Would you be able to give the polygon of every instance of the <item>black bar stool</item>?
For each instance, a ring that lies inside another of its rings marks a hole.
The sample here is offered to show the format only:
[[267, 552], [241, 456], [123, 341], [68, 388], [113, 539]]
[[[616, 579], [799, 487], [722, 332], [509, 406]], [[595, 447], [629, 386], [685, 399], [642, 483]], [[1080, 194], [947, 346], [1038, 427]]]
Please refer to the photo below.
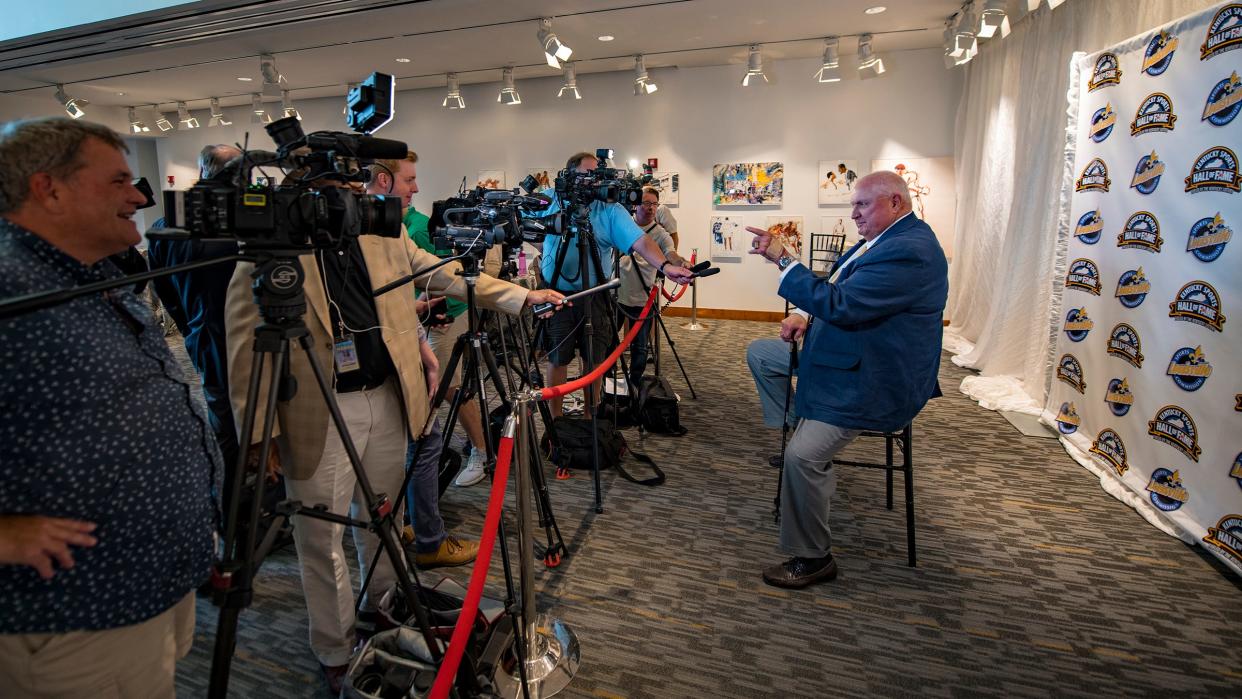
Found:
[[[914, 506], [912, 451], [912, 424], [907, 424], [902, 430], [890, 432], [864, 431], [860, 437], [880, 437], [885, 439], [886, 447], [886, 463], [880, 463], [834, 459], [834, 465], [884, 469], [886, 473], [886, 508], [893, 510], [893, 471], [901, 471], [904, 477], [908, 563], [910, 567], [916, 567], [916, 552]], [[894, 443], [900, 444], [902, 459], [900, 464], [894, 463]]]

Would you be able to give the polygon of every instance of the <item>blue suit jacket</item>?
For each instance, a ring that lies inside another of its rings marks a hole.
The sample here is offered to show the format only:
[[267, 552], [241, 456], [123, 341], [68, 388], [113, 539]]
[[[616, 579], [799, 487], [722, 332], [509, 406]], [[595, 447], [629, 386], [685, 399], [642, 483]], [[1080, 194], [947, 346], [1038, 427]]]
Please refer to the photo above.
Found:
[[[890, 227], [863, 256], [848, 266], [834, 285], [800, 265], [788, 271], [779, 288], [780, 295], [814, 317], [799, 364], [796, 406], [798, 416], [850, 429], [898, 430], [911, 421], [931, 396], [938, 395], [937, 375], [940, 361], [943, 313], [948, 289], [946, 258], [929, 226], [911, 214]], [[861, 241], [840, 259], [846, 260], [862, 245]]]

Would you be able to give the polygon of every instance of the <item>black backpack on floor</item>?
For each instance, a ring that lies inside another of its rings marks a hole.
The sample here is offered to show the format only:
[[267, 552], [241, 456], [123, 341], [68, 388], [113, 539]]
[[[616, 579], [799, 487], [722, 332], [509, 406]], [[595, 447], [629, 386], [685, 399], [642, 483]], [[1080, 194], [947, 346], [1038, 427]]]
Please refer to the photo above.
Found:
[[[596, 420], [599, 436], [600, 469], [616, 468], [621, 477], [638, 484], [650, 486], [661, 485], [665, 480], [665, 474], [649, 456], [635, 452], [630, 449], [624, 437], [610, 420], [600, 418]], [[592, 464], [592, 443], [591, 420], [587, 418], [575, 418], [562, 416], [555, 419], [553, 425], [558, 444], [550, 450], [552, 459], [557, 465], [565, 468], [590, 471]], [[622, 459], [627, 453], [634, 459], [649, 466], [656, 475], [645, 479], [639, 479], [630, 474], [622, 465]], [[552, 445], [546, 432], [543, 440], [546, 451]]]
[[639, 387], [636, 408], [637, 420], [644, 430], [652, 433], [679, 436], [685, 435], [687, 431], [680, 423], [679, 417], [678, 398], [667, 380], [660, 376], [644, 376]]

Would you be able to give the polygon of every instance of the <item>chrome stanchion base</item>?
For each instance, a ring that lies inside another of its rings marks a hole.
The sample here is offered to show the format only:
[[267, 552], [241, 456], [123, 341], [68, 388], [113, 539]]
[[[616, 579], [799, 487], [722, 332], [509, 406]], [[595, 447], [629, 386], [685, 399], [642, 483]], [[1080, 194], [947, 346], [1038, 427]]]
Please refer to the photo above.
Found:
[[[535, 652], [530, 652], [525, 662], [529, 693], [531, 699], [553, 696], [562, 690], [572, 681], [580, 664], [580, 647], [576, 636], [569, 626], [547, 614], [538, 614], [536, 622]], [[498, 695], [507, 699], [517, 699], [523, 696], [520, 677], [511, 648], [503, 662], [499, 663], [492, 679]], [[515, 634], [514, 643], [519, 642]]]
[[680, 327], [687, 330], [696, 331], [701, 330], [705, 330], [709, 327], [696, 321], [695, 321], [688, 324], [682, 325]]

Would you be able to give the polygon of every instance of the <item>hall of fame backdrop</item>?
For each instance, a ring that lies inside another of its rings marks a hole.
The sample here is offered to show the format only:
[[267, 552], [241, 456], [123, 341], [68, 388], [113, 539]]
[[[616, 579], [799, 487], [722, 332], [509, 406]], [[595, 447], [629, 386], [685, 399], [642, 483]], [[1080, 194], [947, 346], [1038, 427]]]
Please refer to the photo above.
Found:
[[1078, 63], [1077, 113], [1069, 115], [1075, 134], [1073, 181], [1068, 184], [1067, 274], [1056, 282], [1062, 297], [1055, 371], [1043, 419], [1057, 429], [1068, 452], [1099, 475], [1104, 489], [1137, 508], [1153, 524], [1188, 541], [1197, 542], [1242, 574], [1242, 239], [1242, 198], [1238, 159], [1242, 152], [1242, 3], [1232, 2], [1184, 18], [1084, 58]]

